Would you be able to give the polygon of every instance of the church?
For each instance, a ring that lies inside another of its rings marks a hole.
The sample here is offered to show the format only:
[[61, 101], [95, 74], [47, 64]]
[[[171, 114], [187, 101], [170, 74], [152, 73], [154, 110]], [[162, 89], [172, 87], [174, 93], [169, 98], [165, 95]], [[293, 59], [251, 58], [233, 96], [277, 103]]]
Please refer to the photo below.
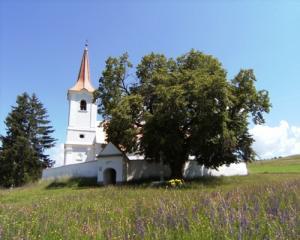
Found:
[[[74, 86], [68, 89], [67, 96], [69, 104], [68, 123], [66, 141], [64, 145], [64, 165], [59, 167], [50, 168], [43, 170], [42, 179], [55, 179], [65, 177], [82, 177], [97, 178], [97, 182], [104, 185], [151, 178], [168, 178], [170, 175], [170, 170], [168, 166], [157, 163], [146, 161], [143, 156], [134, 154], [129, 154], [122, 152], [115, 146], [111, 143], [106, 143], [106, 135], [100, 121], [97, 121], [97, 105], [93, 101], [93, 93], [95, 89], [92, 84], [90, 73], [88, 52], [87, 45], [83, 53], [78, 78]], [[248, 174], [247, 167], [244, 162], [221, 166], [218, 170], [212, 169], [208, 169], [201, 165], [198, 165], [196, 161], [192, 159], [185, 164], [183, 175], [186, 178], [194, 178], [204, 176], [223, 176], [244, 175]]]

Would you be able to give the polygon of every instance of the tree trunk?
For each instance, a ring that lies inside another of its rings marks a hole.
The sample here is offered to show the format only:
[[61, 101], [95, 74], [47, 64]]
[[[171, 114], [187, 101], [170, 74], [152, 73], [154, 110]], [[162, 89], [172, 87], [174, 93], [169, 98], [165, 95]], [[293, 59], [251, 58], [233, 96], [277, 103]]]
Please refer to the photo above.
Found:
[[183, 169], [185, 162], [175, 163], [173, 162], [170, 167], [171, 169], [171, 178], [174, 179], [183, 179]]

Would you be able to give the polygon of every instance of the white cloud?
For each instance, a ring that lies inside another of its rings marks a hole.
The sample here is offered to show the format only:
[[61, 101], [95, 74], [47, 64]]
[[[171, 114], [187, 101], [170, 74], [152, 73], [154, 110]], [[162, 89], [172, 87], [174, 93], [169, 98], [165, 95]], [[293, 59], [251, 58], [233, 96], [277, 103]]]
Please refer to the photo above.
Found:
[[50, 159], [55, 161], [55, 163], [54, 167], [62, 166], [63, 165], [64, 157], [64, 144], [60, 143], [57, 143], [55, 147], [51, 148], [48, 152], [49, 156], [50, 154]]
[[250, 133], [252, 134], [255, 140], [253, 147], [256, 152], [260, 158], [270, 158], [274, 157], [291, 155], [296, 154], [300, 154], [300, 127], [290, 126], [286, 120], [281, 120], [279, 126], [271, 127], [264, 125], [257, 125], [250, 129]]

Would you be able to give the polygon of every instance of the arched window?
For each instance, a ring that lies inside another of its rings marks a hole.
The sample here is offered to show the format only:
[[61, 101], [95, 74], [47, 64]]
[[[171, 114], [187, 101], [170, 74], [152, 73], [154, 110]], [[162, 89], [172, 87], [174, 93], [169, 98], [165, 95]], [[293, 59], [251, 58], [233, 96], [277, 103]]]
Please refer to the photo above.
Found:
[[80, 105], [80, 110], [85, 111], [86, 111], [87, 107], [87, 104], [85, 100], [81, 100]]

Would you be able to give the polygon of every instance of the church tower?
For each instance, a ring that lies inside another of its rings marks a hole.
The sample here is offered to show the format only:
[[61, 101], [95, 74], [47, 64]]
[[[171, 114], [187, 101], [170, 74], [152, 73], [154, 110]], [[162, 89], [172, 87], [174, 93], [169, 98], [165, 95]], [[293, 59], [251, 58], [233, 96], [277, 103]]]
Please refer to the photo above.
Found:
[[87, 44], [84, 50], [78, 77], [76, 84], [71, 88], [68, 91], [67, 97], [69, 102], [69, 112], [67, 134], [66, 142], [64, 146], [64, 165], [72, 164], [94, 160], [96, 155], [95, 150], [97, 115], [97, 107], [95, 103], [93, 103], [93, 93], [95, 89], [91, 84], [89, 64]]

